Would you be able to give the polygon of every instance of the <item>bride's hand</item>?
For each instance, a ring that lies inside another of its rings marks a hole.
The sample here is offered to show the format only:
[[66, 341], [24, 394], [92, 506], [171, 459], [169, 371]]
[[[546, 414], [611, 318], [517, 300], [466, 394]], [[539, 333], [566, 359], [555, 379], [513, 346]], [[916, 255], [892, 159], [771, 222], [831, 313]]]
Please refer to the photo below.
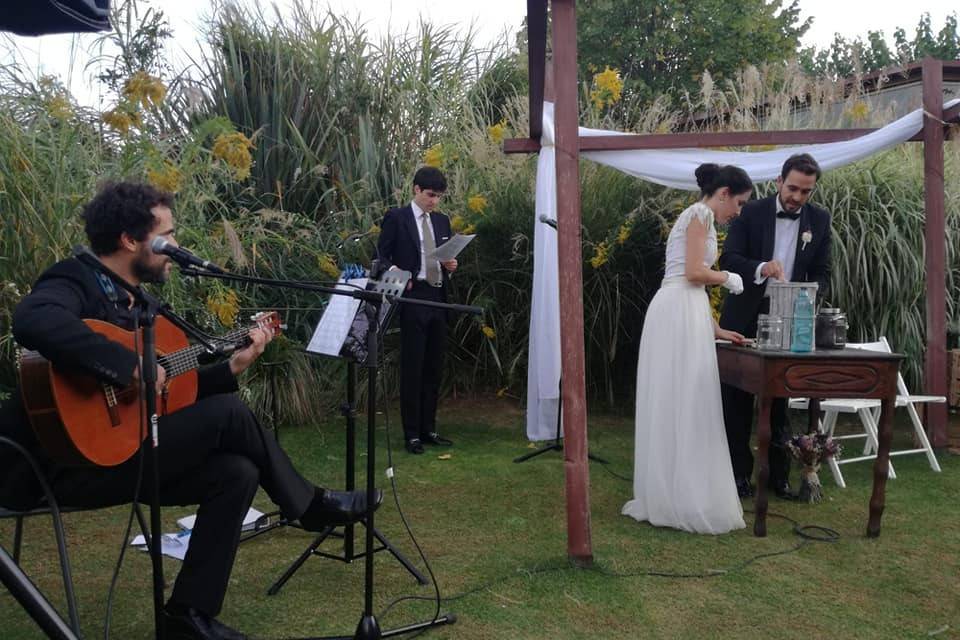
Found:
[[728, 340], [734, 344], [738, 345], [742, 345], [748, 342], [747, 338], [738, 332], [722, 329], [718, 329], [716, 332], [715, 338], [724, 340]]

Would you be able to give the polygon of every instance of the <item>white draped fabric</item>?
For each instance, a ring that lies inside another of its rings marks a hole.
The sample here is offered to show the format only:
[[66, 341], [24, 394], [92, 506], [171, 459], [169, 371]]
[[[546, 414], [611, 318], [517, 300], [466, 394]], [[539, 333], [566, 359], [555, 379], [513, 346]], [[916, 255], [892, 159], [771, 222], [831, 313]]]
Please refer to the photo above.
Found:
[[[527, 408], [527, 435], [530, 440], [541, 441], [554, 438], [559, 404], [560, 352], [558, 270], [556, 230], [539, 221], [543, 219], [556, 220], [556, 177], [554, 135], [554, 104], [543, 102], [543, 130], [537, 171], [534, 244], [534, 271], [529, 338]], [[825, 171], [853, 163], [908, 140], [922, 129], [922, 110], [918, 109], [888, 125], [857, 139], [832, 143], [788, 147], [762, 152], [733, 152], [698, 149], [638, 150], [584, 152], [583, 157], [658, 184], [684, 190], [698, 190], [693, 171], [702, 163], [732, 164], [742, 167], [756, 183], [777, 178], [784, 161], [795, 153], [811, 153]], [[578, 129], [581, 136], [626, 135], [621, 132], [582, 128]], [[959, 98], [944, 104], [944, 110], [960, 103]]]

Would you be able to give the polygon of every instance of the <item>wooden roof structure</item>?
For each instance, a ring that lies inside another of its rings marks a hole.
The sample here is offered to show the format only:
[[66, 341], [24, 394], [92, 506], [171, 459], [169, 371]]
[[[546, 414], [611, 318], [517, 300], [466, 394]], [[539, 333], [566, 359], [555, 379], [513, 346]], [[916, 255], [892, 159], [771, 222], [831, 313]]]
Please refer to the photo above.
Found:
[[[590, 151], [827, 143], [858, 138], [876, 129], [825, 129], [742, 132], [656, 134], [579, 137], [576, 0], [551, 0], [552, 74], [555, 109], [555, 131], [562, 392], [561, 399], [565, 433], [564, 460], [567, 509], [568, 556], [573, 563], [584, 567], [592, 564], [587, 443], [581, 237], [581, 216], [579, 152]], [[947, 374], [946, 331], [946, 265], [944, 169], [944, 145], [951, 124], [960, 123], [960, 105], [943, 112], [943, 83], [945, 71], [952, 78], [960, 73], [960, 61], [944, 62], [928, 57], [908, 70], [922, 77], [924, 119], [922, 132], [911, 139], [924, 144], [926, 307], [926, 357], [924, 365], [925, 394], [946, 396]], [[546, 56], [548, 0], [527, 0], [530, 137], [503, 141], [504, 153], [532, 153], [539, 152], [547, 70]], [[933, 447], [947, 447], [947, 405], [935, 404], [928, 407], [927, 424]]]

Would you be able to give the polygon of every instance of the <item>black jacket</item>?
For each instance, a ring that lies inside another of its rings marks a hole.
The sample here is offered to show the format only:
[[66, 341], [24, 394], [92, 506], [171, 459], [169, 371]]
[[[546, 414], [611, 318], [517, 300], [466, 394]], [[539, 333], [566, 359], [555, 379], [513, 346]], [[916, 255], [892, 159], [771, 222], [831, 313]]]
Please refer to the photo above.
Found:
[[[106, 321], [128, 330], [133, 328], [133, 316], [128, 306], [126, 293], [122, 291], [112, 299], [99, 281], [94, 271], [73, 258], [55, 264], [42, 274], [29, 294], [17, 305], [13, 317], [13, 334], [19, 345], [38, 352], [56, 366], [75, 371], [81, 371], [110, 384], [125, 386], [132, 382], [137, 359], [135, 353], [91, 330], [82, 320], [93, 319]], [[0, 505], [23, 508], [35, 505], [40, 494], [25, 461], [8, 446], [0, 446]], [[41, 450], [24, 411], [19, 388], [0, 411], [0, 435], [13, 439], [29, 450], [39, 461], [48, 474], [54, 474], [58, 468]], [[198, 397], [235, 391], [238, 385], [226, 361], [198, 370]]]
[[[415, 279], [421, 267], [420, 238], [412, 207], [408, 205], [403, 207], [389, 210], [382, 221], [377, 250], [381, 269], [385, 270], [394, 265], [403, 270], [409, 271]], [[445, 214], [438, 212], [430, 212], [430, 218], [434, 234], [435, 243], [437, 247], [448, 241], [453, 236], [449, 219]], [[443, 299], [445, 302], [449, 274], [440, 265], [444, 285], [443, 290]]]
[[[756, 270], [759, 264], [773, 259], [776, 222], [776, 195], [745, 204], [740, 214], [730, 225], [719, 260], [719, 268], [741, 275], [745, 288], [741, 295], [726, 295], [719, 323], [721, 327], [751, 336], [755, 335], [758, 314], [768, 311], [770, 301], [764, 299], [767, 280], [759, 285], [754, 283]], [[826, 210], [808, 203], [801, 208], [793, 273], [788, 275], [791, 282], [818, 282], [818, 299], [828, 295], [831, 267], [831, 238], [830, 215]], [[807, 230], [813, 236], [805, 248], [800, 236]]]

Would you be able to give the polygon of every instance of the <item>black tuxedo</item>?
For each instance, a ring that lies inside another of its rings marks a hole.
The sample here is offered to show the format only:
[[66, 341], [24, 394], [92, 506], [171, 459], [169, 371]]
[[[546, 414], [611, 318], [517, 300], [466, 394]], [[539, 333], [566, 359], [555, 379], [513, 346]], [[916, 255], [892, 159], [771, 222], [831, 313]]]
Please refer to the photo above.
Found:
[[[400, 304], [399, 317], [401, 329], [400, 380], [401, 416], [406, 440], [420, 438], [436, 430], [436, 412], [447, 332], [447, 315], [445, 311], [432, 307]], [[446, 302], [449, 276], [441, 266], [442, 286], [436, 287], [417, 279], [421, 266], [421, 245], [417, 219], [411, 205], [387, 211], [382, 223], [378, 247], [378, 259], [382, 268], [397, 267], [411, 272], [413, 284], [404, 297]], [[440, 246], [452, 236], [449, 218], [440, 212], [430, 212], [430, 220], [436, 246]]]
[[[769, 310], [769, 299], [764, 298], [767, 283], [755, 284], [756, 269], [762, 263], [773, 259], [775, 243], [777, 195], [745, 204], [741, 213], [730, 225], [719, 261], [720, 268], [741, 275], [745, 288], [741, 295], [726, 295], [719, 323], [722, 328], [739, 332], [749, 337], [756, 336], [757, 316]], [[822, 298], [828, 291], [831, 267], [831, 240], [830, 213], [807, 202], [800, 211], [796, 250], [790, 282], [818, 282], [818, 297]], [[753, 413], [753, 396], [733, 387], [722, 385], [724, 416], [734, 473], [738, 476], [748, 477], [752, 474], [753, 458], [749, 445]], [[786, 482], [789, 471], [789, 459], [781, 447], [775, 446], [770, 449], [770, 485], [778, 487]], [[785, 400], [774, 401], [771, 424], [773, 444], [779, 444], [788, 433]], [[808, 231], [811, 239], [805, 246], [800, 237]]]
[[[316, 488], [298, 474], [273, 437], [266, 437], [253, 414], [236, 395], [237, 384], [227, 362], [200, 368], [197, 403], [159, 419], [159, 492], [162, 505], [200, 505], [188, 552], [169, 601], [216, 616], [221, 607], [238, 545], [242, 521], [260, 485], [288, 518], [297, 519], [311, 503]], [[131, 330], [133, 317], [126, 294], [103, 284], [92, 270], [73, 258], [56, 264], [44, 273], [14, 311], [13, 334], [22, 346], [36, 350], [58, 367], [81, 371], [110, 384], [125, 385], [132, 381], [137, 356], [128, 349], [91, 331], [80, 319], [100, 319]], [[0, 434], [18, 441], [38, 459], [60, 503], [66, 506], [101, 507], [129, 503], [134, 497], [139, 464], [138, 455], [115, 467], [66, 467], [55, 464], [44, 454], [29, 425], [17, 391], [0, 416]], [[21, 509], [37, 506], [41, 494], [26, 463], [8, 447], [0, 447], [0, 505]], [[140, 500], [152, 494], [152, 472], [144, 468]]]

